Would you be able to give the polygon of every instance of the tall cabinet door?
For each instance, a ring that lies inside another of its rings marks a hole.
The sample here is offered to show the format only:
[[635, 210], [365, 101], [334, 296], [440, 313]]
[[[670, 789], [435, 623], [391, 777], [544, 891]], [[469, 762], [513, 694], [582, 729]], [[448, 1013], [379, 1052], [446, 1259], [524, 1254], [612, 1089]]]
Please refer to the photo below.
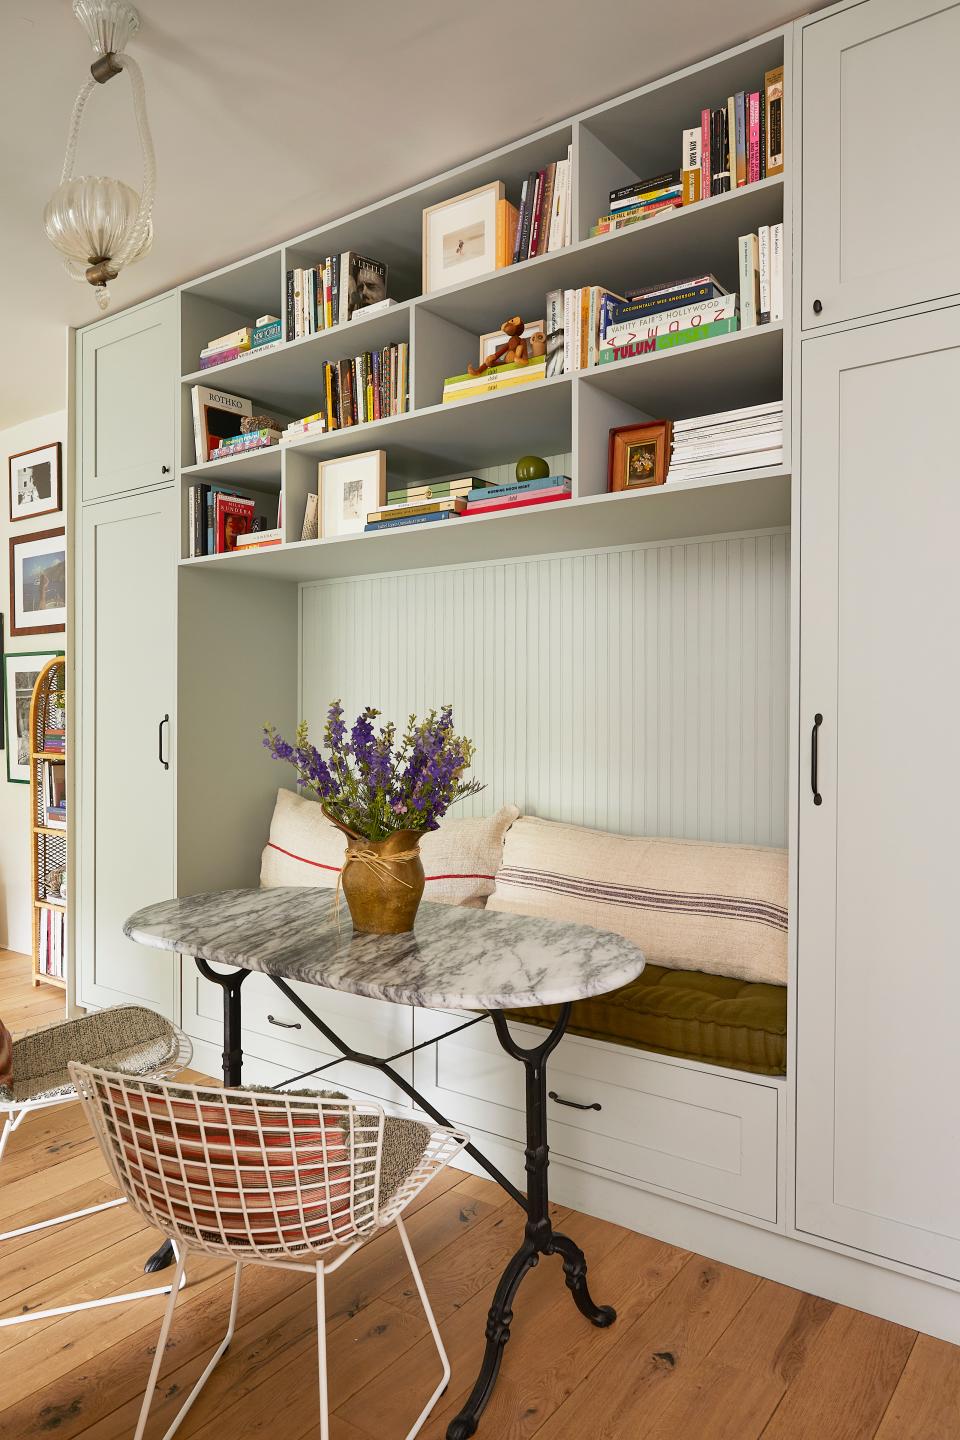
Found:
[[82, 508], [80, 522], [79, 684], [81, 731], [80, 770], [79, 1003], [99, 1006], [134, 1000], [172, 1016], [176, 986], [174, 957], [133, 944], [122, 933], [123, 922], [136, 908], [174, 895], [174, 735], [176, 603], [176, 506], [173, 486]]
[[955, 142], [957, 59], [960, 49], [960, 4], [944, 0], [868, 0], [809, 24], [802, 30], [803, 178], [802, 285], [801, 323], [804, 329], [948, 297], [960, 292], [955, 240], [960, 226], [960, 149]]
[[[956, 653], [960, 626], [960, 474], [957, 461], [957, 398], [960, 393], [960, 311], [948, 308], [802, 343], [802, 432], [801, 711], [805, 742], [800, 794], [798, 946], [797, 1225], [801, 1230], [937, 1274], [960, 1279], [960, 1042], [960, 945], [956, 910], [960, 784], [960, 667]], [[817, 773], [812, 770], [814, 722], [817, 715]]]
[[79, 480], [81, 501], [89, 502], [172, 481], [175, 463], [176, 407], [178, 392], [178, 298], [165, 296], [81, 331], [78, 341]]

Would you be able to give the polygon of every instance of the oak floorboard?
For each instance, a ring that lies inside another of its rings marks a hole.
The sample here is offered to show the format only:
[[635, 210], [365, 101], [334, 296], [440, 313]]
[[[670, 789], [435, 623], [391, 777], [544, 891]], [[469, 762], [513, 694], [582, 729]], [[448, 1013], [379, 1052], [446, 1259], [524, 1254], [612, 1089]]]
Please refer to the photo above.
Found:
[[960, 1432], [960, 1348], [921, 1333], [917, 1339], [874, 1440], [956, 1440]]

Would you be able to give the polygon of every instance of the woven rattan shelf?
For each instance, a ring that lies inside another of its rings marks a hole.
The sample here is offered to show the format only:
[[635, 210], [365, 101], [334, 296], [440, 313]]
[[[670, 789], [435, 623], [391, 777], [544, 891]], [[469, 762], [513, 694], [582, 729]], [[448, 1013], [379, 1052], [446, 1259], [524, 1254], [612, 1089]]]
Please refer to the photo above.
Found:
[[[30, 714], [30, 740], [31, 868], [33, 907], [32, 948], [33, 984], [48, 983], [65, 988], [67, 971], [66, 916], [67, 836], [65, 826], [48, 824], [48, 766], [66, 764], [65, 661], [60, 657], [48, 662], [38, 676], [32, 696]], [[51, 736], [63, 736], [63, 749], [50, 748]], [[58, 943], [55, 952], [51, 936], [54, 924], [58, 927]], [[55, 953], [57, 973], [51, 973]]]

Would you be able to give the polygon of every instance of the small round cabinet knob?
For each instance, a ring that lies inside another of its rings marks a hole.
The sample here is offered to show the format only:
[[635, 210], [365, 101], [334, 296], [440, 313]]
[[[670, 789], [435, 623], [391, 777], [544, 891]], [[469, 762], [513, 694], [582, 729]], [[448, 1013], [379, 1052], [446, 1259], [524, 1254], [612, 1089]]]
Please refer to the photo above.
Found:
[[171, 473], [171, 467], [165, 464], [161, 466], [161, 474], [167, 474]]
[[822, 311], [823, 307], [821, 300], [819, 299], [814, 299], [812, 307], [815, 314], [819, 315]]

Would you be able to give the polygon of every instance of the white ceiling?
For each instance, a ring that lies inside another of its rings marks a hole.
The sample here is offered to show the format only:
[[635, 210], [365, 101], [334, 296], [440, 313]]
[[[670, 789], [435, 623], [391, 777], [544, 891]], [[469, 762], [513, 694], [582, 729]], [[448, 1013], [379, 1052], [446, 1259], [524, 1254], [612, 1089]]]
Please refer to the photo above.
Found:
[[[460, 6], [447, 0], [369, 0], [357, 5], [316, 4], [309, 0], [141, 0], [142, 30], [131, 46], [144, 71], [159, 172], [153, 253], [113, 284], [114, 310], [336, 216], [563, 117], [754, 35], [814, 7], [809, 0], [640, 0], [489, 0]], [[0, 0], [0, 53], [5, 59], [0, 101], [0, 267], [5, 345], [0, 356], [0, 429], [65, 405], [66, 326], [84, 323], [98, 314], [90, 288], [70, 281], [41, 230], [41, 210], [59, 178], [71, 106], [92, 55], [68, 0]], [[82, 133], [77, 171], [115, 174], [140, 188], [128, 80], [121, 76], [92, 95]]]

